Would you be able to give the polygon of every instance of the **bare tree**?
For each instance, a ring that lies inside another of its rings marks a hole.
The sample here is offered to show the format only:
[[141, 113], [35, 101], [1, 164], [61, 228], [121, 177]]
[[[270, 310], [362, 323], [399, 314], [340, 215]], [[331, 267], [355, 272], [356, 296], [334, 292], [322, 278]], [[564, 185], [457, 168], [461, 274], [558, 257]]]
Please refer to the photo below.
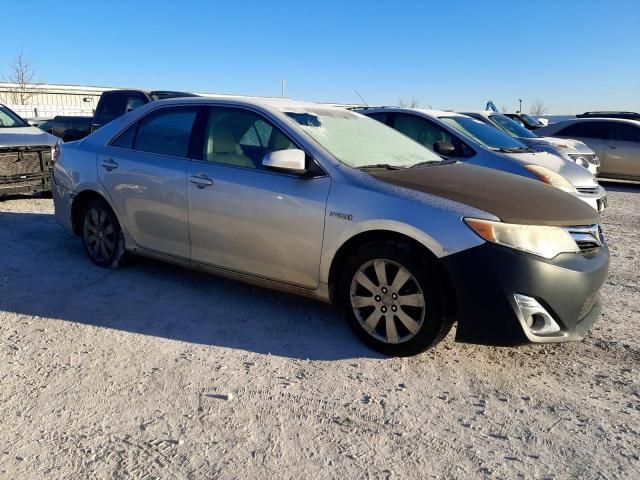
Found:
[[411, 99], [407, 100], [406, 100], [402, 97], [399, 98], [398, 102], [400, 107], [405, 108], [418, 108], [419, 106], [419, 102], [415, 96], [411, 97]]
[[3, 75], [3, 80], [14, 85], [8, 89], [12, 104], [26, 105], [28, 100], [36, 93], [32, 88], [37, 85], [34, 80], [36, 73], [34, 68], [25, 58], [22, 51], [15, 59], [10, 68], [8, 76]]
[[530, 110], [530, 114], [534, 116], [539, 117], [545, 115], [548, 111], [548, 109], [542, 100], [538, 99], [536, 99], [534, 103], [531, 105]]

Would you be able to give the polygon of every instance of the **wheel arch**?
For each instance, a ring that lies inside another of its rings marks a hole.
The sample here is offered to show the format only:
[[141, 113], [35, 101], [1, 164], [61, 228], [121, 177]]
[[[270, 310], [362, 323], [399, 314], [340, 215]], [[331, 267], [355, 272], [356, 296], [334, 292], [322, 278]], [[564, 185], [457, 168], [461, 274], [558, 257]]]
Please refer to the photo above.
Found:
[[340, 268], [345, 262], [347, 258], [360, 248], [369, 243], [381, 241], [392, 241], [401, 242], [409, 245], [418, 251], [423, 252], [438, 269], [438, 273], [444, 282], [444, 289], [446, 297], [446, 314], [451, 317], [455, 314], [457, 307], [455, 291], [453, 284], [450, 277], [438, 258], [432, 251], [423, 244], [408, 235], [388, 230], [369, 230], [355, 235], [350, 238], [340, 246], [333, 258], [329, 271], [329, 276], [328, 280], [329, 288], [329, 295], [332, 303], [336, 303], [336, 289], [340, 276]]
[[71, 222], [73, 231], [76, 235], [80, 235], [81, 231], [80, 225], [82, 213], [86, 205], [91, 201], [95, 199], [98, 199], [103, 201], [113, 209], [105, 196], [95, 190], [88, 189], [82, 191], [73, 198], [71, 209]]

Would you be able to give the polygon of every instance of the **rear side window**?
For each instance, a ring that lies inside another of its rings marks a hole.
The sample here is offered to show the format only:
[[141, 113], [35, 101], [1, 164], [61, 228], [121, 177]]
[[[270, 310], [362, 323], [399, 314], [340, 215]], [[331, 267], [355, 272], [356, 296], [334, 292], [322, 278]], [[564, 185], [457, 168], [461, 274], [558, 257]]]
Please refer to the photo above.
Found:
[[603, 139], [607, 137], [607, 131], [606, 124], [602, 122], [577, 122], [565, 127], [558, 131], [555, 135], [565, 137], [591, 138], [598, 139]]
[[610, 139], [615, 140], [621, 141], [640, 142], [640, 128], [632, 125], [627, 124], [623, 123], [616, 123], [612, 125]]
[[145, 117], [128, 128], [111, 143], [112, 146], [145, 152], [187, 158], [189, 151], [189, 144], [198, 108], [164, 108]]

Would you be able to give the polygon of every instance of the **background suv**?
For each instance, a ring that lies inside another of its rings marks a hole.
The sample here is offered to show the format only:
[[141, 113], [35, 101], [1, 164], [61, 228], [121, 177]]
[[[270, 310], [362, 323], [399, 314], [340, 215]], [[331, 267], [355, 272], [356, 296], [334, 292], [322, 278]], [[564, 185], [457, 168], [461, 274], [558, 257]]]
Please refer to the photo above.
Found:
[[564, 138], [573, 138], [583, 142], [596, 152], [601, 161], [600, 177], [612, 179], [640, 181], [640, 121], [622, 119], [594, 118], [582, 118], [555, 123], [540, 129], [536, 133]]

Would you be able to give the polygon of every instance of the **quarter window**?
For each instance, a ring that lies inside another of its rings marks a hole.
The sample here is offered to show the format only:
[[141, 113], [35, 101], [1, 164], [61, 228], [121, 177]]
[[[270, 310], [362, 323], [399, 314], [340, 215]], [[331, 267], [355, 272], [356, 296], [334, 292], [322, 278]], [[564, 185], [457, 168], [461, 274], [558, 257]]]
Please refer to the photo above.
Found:
[[224, 108], [211, 108], [205, 129], [202, 160], [247, 168], [262, 168], [262, 160], [267, 153], [296, 147], [281, 131], [256, 113], [244, 110]]

